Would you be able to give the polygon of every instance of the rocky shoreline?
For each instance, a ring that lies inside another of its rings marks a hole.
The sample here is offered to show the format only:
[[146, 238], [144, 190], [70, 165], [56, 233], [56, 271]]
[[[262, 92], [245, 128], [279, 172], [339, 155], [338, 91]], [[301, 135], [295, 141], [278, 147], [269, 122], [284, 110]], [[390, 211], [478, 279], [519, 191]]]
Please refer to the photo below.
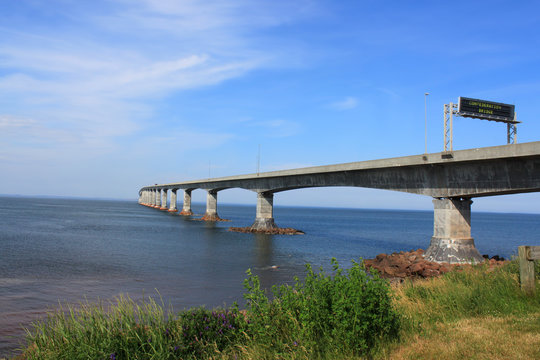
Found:
[[191, 220], [200, 221], [204, 221], [213, 222], [211, 221], [218, 222], [228, 222], [232, 221], [228, 219], [223, 219], [218, 216], [210, 216], [204, 215], [204, 216], [200, 218], [195, 218]]
[[259, 233], [277, 235], [301, 235], [306, 234], [299, 230], [291, 228], [272, 228], [263, 230], [252, 227], [229, 227], [228, 231], [246, 233]]
[[[462, 264], [454, 264], [430, 262], [424, 259], [424, 249], [418, 249], [407, 252], [403, 252], [388, 254], [379, 254], [373, 259], [369, 259], [363, 260], [367, 270], [376, 269], [381, 277], [391, 279], [397, 282], [401, 282], [407, 278], [415, 279], [436, 277], [453, 270], [457, 268], [462, 268], [470, 265]], [[490, 267], [500, 266], [508, 262], [504, 259], [496, 255], [490, 258], [486, 255], [483, 255]]]

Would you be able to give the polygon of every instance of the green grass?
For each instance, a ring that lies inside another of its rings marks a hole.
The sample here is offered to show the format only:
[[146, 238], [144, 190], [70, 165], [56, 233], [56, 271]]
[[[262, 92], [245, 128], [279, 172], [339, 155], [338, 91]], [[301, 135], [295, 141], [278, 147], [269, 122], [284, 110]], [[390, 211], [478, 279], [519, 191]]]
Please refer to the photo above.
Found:
[[517, 358], [536, 357], [540, 351], [540, 290], [533, 296], [525, 296], [519, 288], [518, 269], [514, 262], [499, 269], [477, 266], [451, 272], [439, 278], [412, 282], [391, 289], [386, 280], [365, 273], [361, 264], [355, 263], [345, 271], [334, 261], [333, 273], [316, 272], [308, 265], [305, 280], [292, 286], [273, 287], [272, 296], [260, 288], [259, 279], [249, 272], [245, 281], [247, 309], [241, 312], [235, 307], [211, 310], [199, 308], [173, 314], [151, 299], [138, 303], [123, 295], [111, 303], [85, 303], [58, 309], [29, 329], [23, 358], [34, 359], [340, 359], [384, 358], [395, 359], [466, 358], [470, 357], [496, 359], [518, 354]]
[[534, 296], [526, 296], [521, 290], [519, 284], [519, 267], [516, 260], [500, 268], [490, 268], [484, 265], [465, 267], [461, 270], [448, 273], [441, 277], [417, 282], [408, 282], [394, 289], [396, 307], [402, 316], [402, 339], [400, 343], [390, 344], [380, 352], [379, 357], [393, 359], [465, 359], [469, 358], [486, 359], [537, 358], [540, 353], [540, 292], [538, 288]]
[[418, 283], [408, 282], [401, 290], [400, 295], [406, 298], [408, 302], [416, 304], [422, 307], [421, 313], [416, 309], [412, 312], [420, 315], [422, 319], [432, 321], [450, 321], [473, 316], [497, 316], [523, 314], [540, 311], [540, 303], [538, 293], [532, 297], [527, 296], [520, 291], [517, 275], [510, 266], [497, 269], [491, 269], [481, 265], [458, 271], [453, 271], [440, 278]]
[[47, 318], [35, 324], [32, 330], [28, 332], [28, 346], [24, 355], [29, 359], [184, 359], [198, 359], [218, 352], [231, 343], [241, 343], [242, 328], [245, 324], [244, 318], [236, 308], [210, 311], [202, 308], [192, 309], [175, 316], [165, 314], [163, 306], [158, 304], [152, 299], [137, 303], [128, 297], [122, 296], [106, 306], [102, 303], [94, 304], [86, 303], [68, 307], [49, 314]]

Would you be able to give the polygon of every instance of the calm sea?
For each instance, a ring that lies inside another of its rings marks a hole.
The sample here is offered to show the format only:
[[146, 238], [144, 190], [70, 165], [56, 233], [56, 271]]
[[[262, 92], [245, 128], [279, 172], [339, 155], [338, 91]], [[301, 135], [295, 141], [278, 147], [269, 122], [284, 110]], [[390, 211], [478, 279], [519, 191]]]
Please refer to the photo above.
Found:
[[[207, 223], [141, 206], [134, 201], [115, 201], [6, 197], [0, 197], [0, 357], [12, 354], [24, 338], [22, 328], [62, 302], [109, 300], [124, 292], [136, 299], [159, 292], [166, 304], [171, 304], [175, 310], [204, 304], [209, 307], [229, 305], [236, 301], [242, 303], [242, 282], [249, 267], [260, 276], [263, 286], [292, 281], [293, 276], [303, 274], [305, 263], [328, 268], [333, 256], [346, 266], [353, 259], [373, 257], [380, 253], [428, 247], [432, 231], [432, 212], [288, 207], [275, 207], [274, 216], [279, 226], [296, 228], [305, 231], [306, 235], [288, 236], [241, 234], [226, 231], [231, 226], [249, 226], [254, 220], [255, 206], [219, 205], [218, 214], [231, 222]], [[472, 212], [472, 233], [481, 254], [509, 256], [516, 253], [518, 244], [538, 244], [540, 231], [540, 215], [481, 213]], [[205, 207], [201, 204], [193, 204], [193, 211], [201, 216]]]

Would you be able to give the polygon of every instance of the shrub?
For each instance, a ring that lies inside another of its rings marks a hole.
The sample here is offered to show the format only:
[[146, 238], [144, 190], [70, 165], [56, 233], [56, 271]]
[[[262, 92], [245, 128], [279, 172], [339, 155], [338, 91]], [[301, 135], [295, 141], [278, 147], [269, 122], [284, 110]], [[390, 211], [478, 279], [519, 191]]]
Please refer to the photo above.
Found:
[[295, 286], [284, 285], [272, 288], [273, 300], [269, 300], [261, 289], [258, 277], [248, 271], [248, 278], [244, 283], [247, 292], [244, 296], [247, 301], [250, 322], [248, 329], [258, 342], [285, 350], [300, 346], [309, 349], [318, 355], [339, 350], [345, 353], [363, 355], [368, 354], [381, 339], [397, 337], [400, 323], [398, 316], [393, 307], [388, 283], [376, 275], [368, 275], [361, 264], [353, 261], [351, 269], [342, 270], [336, 260], [332, 259], [333, 275], [326, 275], [322, 269], [316, 274], [310, 265], [306, 265], [307, 274], [303, 283], [296, 278]]

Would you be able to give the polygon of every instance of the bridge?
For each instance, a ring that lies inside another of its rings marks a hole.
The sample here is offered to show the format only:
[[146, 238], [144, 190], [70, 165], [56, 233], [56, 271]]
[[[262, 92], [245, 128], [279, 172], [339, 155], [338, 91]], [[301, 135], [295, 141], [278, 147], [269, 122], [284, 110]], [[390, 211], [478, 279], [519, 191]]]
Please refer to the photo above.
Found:
[[[191, 215], [191, 192], [196, 189], [207, 190], [206, 212], [202, 220], [213, 221], [219, 220], [217, 209], [217, 195], [219, 191], [231, 188], [239, 188], [257, 192], [257, 201], [255, 221], [251, 227], [255, 232], [276, 228], [273, 216], [273, 193], [303, 188], [341, 186], [363, 187], [404, 192], [432, 197], [434, 206], [434, 229], [430, 244], [424, 256], [430, 261], [459, 263], [484, 261], [476, 248], [471, 233], [471, 198], [540, 191], [540, 142], [534, 142], [410, 156], [286, 170], [147, 186], [139, 190], [139, 203], [164, 210], [177, 211], [177, 190], [181, 189], [185, 192], [181, 215]], [[172, 194], [168, 202], [168, 191]]]

